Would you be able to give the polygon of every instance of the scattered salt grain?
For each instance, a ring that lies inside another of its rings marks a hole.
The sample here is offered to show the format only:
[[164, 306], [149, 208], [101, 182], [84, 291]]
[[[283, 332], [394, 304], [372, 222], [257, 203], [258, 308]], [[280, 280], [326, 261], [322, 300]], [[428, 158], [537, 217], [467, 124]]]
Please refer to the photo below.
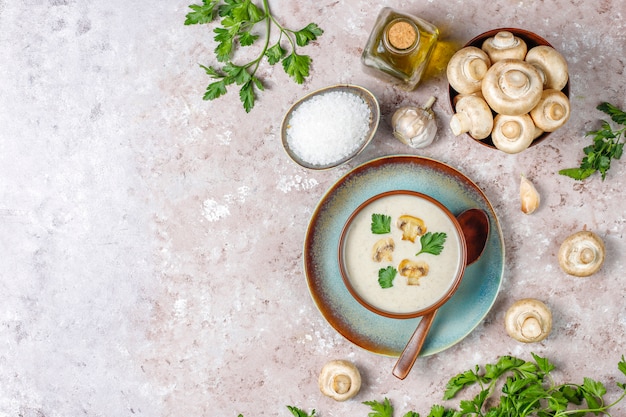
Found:
[[371, 111], [364, 99], [357, 95], [343, 91], [331, 91], [313, 97], [305, 101], [295, 109], [288, 123], [287, 134], [287, 142], [292, 151], [301, 159], [313, 165], [325, 166], [339, 161], [355, 153], [367, 139], [371, 116]]

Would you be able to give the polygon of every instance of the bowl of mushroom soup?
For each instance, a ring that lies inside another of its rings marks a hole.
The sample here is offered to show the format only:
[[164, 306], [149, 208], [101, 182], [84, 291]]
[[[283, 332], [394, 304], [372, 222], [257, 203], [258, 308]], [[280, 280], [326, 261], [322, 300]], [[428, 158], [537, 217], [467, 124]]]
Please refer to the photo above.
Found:
[[422, 316], [437, 309], [451, 298], [461, 281], [466, 265], [467, 247], [461, 227], [455, 216], [440, 202], [429, 196], [418, 192], [405, 190], [393, 190], [373, 196], [358, 206], [345, 223], [339, 242], [338, 254], [341, 276], [350, 294], [363, 306], [374, 313], [390, 318], [410, 318]]

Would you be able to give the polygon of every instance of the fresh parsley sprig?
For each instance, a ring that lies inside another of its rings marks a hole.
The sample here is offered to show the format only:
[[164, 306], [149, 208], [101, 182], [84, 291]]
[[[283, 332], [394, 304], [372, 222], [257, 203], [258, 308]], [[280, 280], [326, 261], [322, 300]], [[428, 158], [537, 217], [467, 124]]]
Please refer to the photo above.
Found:
[[396, 268], [392, 266], [389, 266], [385, 268], [380, 268], [378, 272], [378, 282], [381, 288], [386, 289], [384, 288], [389, 288], [393, 287], [393, 282], [398, 272]]
[[391, 229], [391, 217], [387, 215], [376, 213], [371, 214], [371, 230], [373, 234], [383, 234], [390, 233]]
[[[271, 12], [268, 0], [263, 0], [262, 9], [249, 0], [203, 0], [201, 5], [195, 4], [188, 6], [192, 11], [186, 15], [185, 25], [212, 23], [219, 16], [221, 26], [214, 28], [214, 39], [217, 43], [214, 53], [218, 62], [225, 63], [222, 68], [200, 65], [213, 81], [208, 85], [203, 98], [207, 100], [214, 100], [227, 93], [227, 87], [234, 84], [240, 87], [239, 93], [240, 99], [246, 112], [250, 112], [255, 103], [257, 91], [264, 91], [263, 82], [255, 75], [262, 61], [266, 58], [271, 66], [281, 62], [284, 70], [296, 83], [301, 84], [309, 74], [312, 59], [308, 56], [297, 53], [297, 47], [304, 47], [324, 33], [314, 22], [299, 30], [293, 30], [282, 26]], [[257, 24], [265, 22], [265, 40], [259, 54], [254, 59], [242, 65], [233, 64], [232, 57], [237, 44], [243, 47], [253, 45], [261, 36], [252, 32]], [[280, 32], [276, 40], [271, 41], [271, 30], [274, 25]], [[285, 39], [288, 45], [286, 50], [284, 46]]]
[[583, 151], [585, 155], [581, 160], [580, 167], [559, 170], [559, 174], [567, 176], [576, 180], [584, 180], [596, 172], [600, 172], [603, 181], [606, 177], [607, 172], [610, 168], [612, 159], [619, 160], [623, 154], [624, 142], [620, 140], [626, 135], [626, 113], [617, 107], [607, 102], [604, 102], [597, 106], [597, 109], [610, 116], [611, 120], [617, 124], [624, 127], [613, 131], [611, 124], [607, 121], [603, 120], [600, 129], [593, 131], [587, 132], [586, 136], [593, 136], [593, 144], [584, 148]]
[[420, 255], [422, 253], [427, 253], [435, 255], [439, 255], [443, 250], [447, 235], [445, 232], [428, 232], [420, 237], [421, 250], [414, 256]]
[[[603, 383], [587, 377], [583, 378], [583, 383], [556, 383], [551, 373], [557, 367], [547, 359], [531, 353], [533, 360], [527, 361], [511, 356], [500, 356], [495, 364], [476, 365], [474, 368], [458, 374], [449, 380], [444, 391], [443, 400], [451, 400], [462, 391], [478, 386], [478, 392], [473, 398], [459, 401], [459, 408], [442, 406], [438, 404], [432, 405], [428, 417], [554, 417], [598, 415], [611, 416], [610, 409], [626, 398], [626, 382], [616, 382], [616, 386], [622, 391], [619, 397], [611, 402], [606, 401], [607, 388]], [[366, 401], [361, 403], [370, 407], [371, 411], [367, 417], [394, 417], [394, 408], [389, 399], [385, 397], [383, 401]], [[287, 406], [294, 417], [314, 417], [315, 409], [309, 414], [297, 407]], [[618, 364], [618, 370], [626, 377], [626, 360], [623, 354]], [[402, 417], [420, 417], [420, 413], [409, 411]], [[499, 387], [499, 394], [495, 393]]]
[[[590, 414], [610, 416], [609, 410], [626, 397], [626, 383], [619, 382], [615, 383], [623, 392], [617, 399], [610, 403], [605, 400], [607, 390], [604, 383], [585, 377], [582, 384], [570, 383], [556, 384], [550, 373], [556, 368], [549, 360], [532, 353], [533, 361], [527, 361], [511, 356], [501, 356], [495, 364], [487, 364], [483, 367], [478, 366], [455, 376], [447, 383], [443, 398], [445, 400], [453, 399], [458, 393], [473, 386], [478, 386], [479, 392], [471, 399], [460, 401], [458, 409], [436, 405], [432, 406], [428, 417], [526, 417], [535, 416], [546, 417], [585, 416]], [[393, 417], [393, 407], [386, 397], [383, 402], [371, 401], [363, 402], [373, 410], [369, 417]], [[626, 363], [623, 355], [618, 364], [619, 371], [626, 376]], [[418, 413], [411, 411], [403, 415], [407, 417], [419, 417]], [[500, 387], [500, 396], [496, 398], [496, 387]]]

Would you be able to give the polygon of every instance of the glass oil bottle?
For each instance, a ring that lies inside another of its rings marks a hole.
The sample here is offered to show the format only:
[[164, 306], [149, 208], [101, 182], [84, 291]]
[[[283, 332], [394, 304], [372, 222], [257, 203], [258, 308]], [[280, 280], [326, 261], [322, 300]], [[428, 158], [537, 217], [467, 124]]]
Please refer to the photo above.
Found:
[[419, 83], [437, 43], [439, 32], [435, 26], [417, 17], [385, 7], [380, 12], [363, 52], [361, 59], [366, 68], [372, 70], [376, 75], [381, 75], [406, 90], [413, 90]]

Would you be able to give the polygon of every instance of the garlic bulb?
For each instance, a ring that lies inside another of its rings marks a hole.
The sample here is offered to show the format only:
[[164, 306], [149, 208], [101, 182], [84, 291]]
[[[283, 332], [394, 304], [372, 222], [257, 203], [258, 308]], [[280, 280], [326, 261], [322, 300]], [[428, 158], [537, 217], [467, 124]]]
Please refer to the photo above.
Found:
[[436, 98], [431, 97], [423, 108], [411, 106], [400, 107], [394, 114], [392, 118], [393, 134], [401, 142], [414, 148], [421, 148], [430, 145], [434, 140], [437, 130], [437, 126], [434, 113], [431, 108]]

